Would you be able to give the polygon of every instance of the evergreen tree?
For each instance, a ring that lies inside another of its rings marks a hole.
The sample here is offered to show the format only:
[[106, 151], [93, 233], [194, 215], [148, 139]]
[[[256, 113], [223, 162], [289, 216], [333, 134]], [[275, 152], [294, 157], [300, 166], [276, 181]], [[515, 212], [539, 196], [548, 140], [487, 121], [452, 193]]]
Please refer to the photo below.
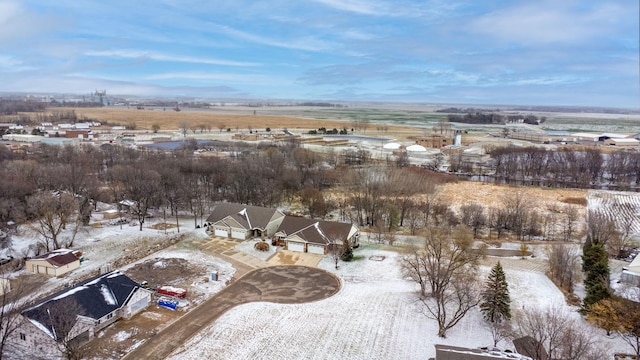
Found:
[[349, 241], [348, 240], [343, 242], [343, 247], [341, 256], [341, 260], [347, 262], [352, 261], [354, 256], [353, 253], [353, 249]]
[[610, 273], [608, 265], [608, 255], [602, 244], [597, 243], [584, 248], [583, 261], [583, 269], [586, 273], [585, 287], [586, 291], [586, 295], [583, 301], [584, 308], [587, 309], [592, 305], [600, 301], [611, 297], [611, 293], [609, 285], [609, 277]]
[[482, 293], [482, 300], [480, 304], [480, 309], [487, 321], [494, 322], [499, 322], [505, 319], [508, 320], [511, 318], [510, 303], [510, 298], [507, 281], [501, 264], [498, 262], [491, 270], [486, 283], [485, 288]]

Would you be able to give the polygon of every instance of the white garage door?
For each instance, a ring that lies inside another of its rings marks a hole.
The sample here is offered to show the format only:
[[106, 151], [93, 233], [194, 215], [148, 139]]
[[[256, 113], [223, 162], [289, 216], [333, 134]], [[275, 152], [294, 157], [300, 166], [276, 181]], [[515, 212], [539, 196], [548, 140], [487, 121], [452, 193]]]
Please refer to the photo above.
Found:
[[242, 239], [242, 240], [246, 239], [246, 231], [242, 230], [233, 230], [232, 228], [232, 235], [231, 233], [232, 238], [238, 239]]
[[305, 250], [305, 248], [304, 243], [297, 242], [293, 242], [289, 241], [288, 243], [287, 241], [287, 249], [291, 251], [302, 252], [306, 251]]
[[130, 316], [135, 314], [148, 305], [148, 298], [143, 298], [138, 301], [130, 306], [131, 312]]
[[216, 228], [214, 232], [215, 236], [224, 237], [228, 237], [228, 231], [225, 229], [220, 229]]
[[309, 253], [324, 255], [324, 246], [322, 245], [310, 244], [309, 243], [307, 248]]

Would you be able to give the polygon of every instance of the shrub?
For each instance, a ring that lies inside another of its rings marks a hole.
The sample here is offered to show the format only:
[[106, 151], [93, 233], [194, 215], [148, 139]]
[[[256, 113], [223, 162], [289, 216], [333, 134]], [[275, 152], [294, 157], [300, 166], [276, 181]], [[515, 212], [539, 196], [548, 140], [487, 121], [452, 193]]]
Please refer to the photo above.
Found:
[[270, 246], [269, 245], [267, 242], [263, 241], [258, 241], [254, 246], [255, 249], [259, 251], [265, 251], [263, 252], [269, 251]]

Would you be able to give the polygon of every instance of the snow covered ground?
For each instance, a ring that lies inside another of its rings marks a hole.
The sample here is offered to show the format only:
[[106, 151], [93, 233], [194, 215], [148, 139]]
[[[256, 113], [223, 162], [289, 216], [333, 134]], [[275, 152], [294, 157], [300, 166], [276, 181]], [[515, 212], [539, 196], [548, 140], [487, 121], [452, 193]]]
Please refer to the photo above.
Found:
[[[400, 255], [393, 251], [378, 250], [373, 246], [366, 246], [355, 253], [363, 258], [350, 263], [342, 263], [339, 270], [334, 270], [334, 265], [328, 256], [318, 266], [339, 275], [343, 282], [343, 288], [331, 298], [312, 303], [291, 305], [267, 303], [254, 303], [238, 306], [227, 313], [173, 353], [170, 359], [176, 360], [209, 358], [214, 359], [291, 359], [296, 358], [317, 359], [425, 359], [435, 356], [434, 344], [476, 347], [492, 345], [491, 334], [482, 324], [481, 314], [476, 310], [472, 311], [455, 327], [449, 331], [446, 339], [437, 338], [437, 324], [425, 316], [416, 297], [417, 285], [404, 279], [399, 268]], [[566, 306], [563, 295], [544, 274], [538, 272], [516, 271], [505, 269], [510, 286], [514, 310], [529, 307], [561, 306], [578, 316], [574, 308]], [[602, 339], [611, 351], [626, 351], [625, 345], [618, 339], [608, 339], [602, 331]], [[511, 342], [498, 344], [504, 348], [513, 349]], [[384, 256], [382, 261], [371, 260], [370, 256]], [[488, 273], [489, 268], [482, 268], [482, 276]]]

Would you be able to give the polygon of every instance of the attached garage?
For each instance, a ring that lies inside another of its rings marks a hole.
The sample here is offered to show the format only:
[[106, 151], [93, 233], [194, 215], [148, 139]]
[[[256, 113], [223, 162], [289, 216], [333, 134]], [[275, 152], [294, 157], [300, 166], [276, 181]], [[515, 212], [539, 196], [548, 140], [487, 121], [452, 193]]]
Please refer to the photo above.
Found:
[[288, 241], [287, 244], [287, 249], [291, 251], [301, 252], [305, 252], [305, 243], [290, 241]]
[[324, 255], [325, 253], [325, 247], [324, 245], [314, 244], [308, 244], [308, 245], [307, 249], [309, 253]]
[[223, 228], [218, 228], [217, 226], [214, 230], [214, 235], [220, 237], [228, 237], [228, 230]]
[[130, 305], [130, 313], [129, 317], [136, 314], [143, 309], [148, 306], [149, 300], [148, 298], [143, 298]]
[[231, 237], [237, 239], [245, 240], [247, 234], [245, 230], [232, 229], [231, 233]]

